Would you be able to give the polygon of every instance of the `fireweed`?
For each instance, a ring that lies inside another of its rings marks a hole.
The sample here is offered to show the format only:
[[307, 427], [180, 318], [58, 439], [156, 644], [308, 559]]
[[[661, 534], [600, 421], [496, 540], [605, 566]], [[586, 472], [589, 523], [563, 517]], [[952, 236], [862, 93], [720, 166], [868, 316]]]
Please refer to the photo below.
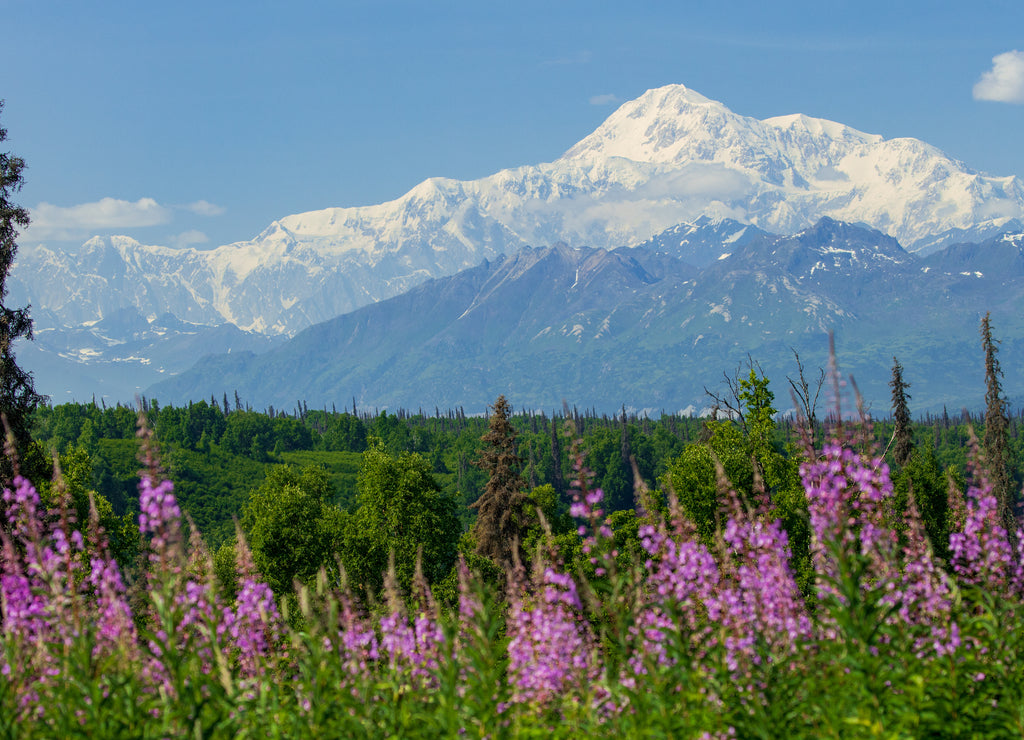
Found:
[[148, 545], [148, 565], [133, 599], [93, 515], [83, 536], [65, 513], [43, 511], [31, 483], [19, 477], [3, 493], [0, 637], [0, 736], [314, 736], [347, 734], [425, 736], [597, 735], [706, 736], [1012, 735], [1021, 729], [1024, 633], [1018, 619], [1024, 600], [1023, 537], [1012, 546], [984, 477], [974, 473], [950, 539], [951, 563], [935, 559], [912, 497], [900, 528], [891, 516], [892, 482], [885, 461], [835, 437], [803, 462], [800, 472], [808, 503], [817, 590], [805, 599], [792, 574], [787, 534], [762, 496], [752, 506], [723, 483], [721, 523], [716, 546], [705, 547], [671, 495], [667, 520], [646, 515], [638, 534], [646, 557], [629, 569], [618, 568], [613, 531], [581, 466], [573, 506], [591, 576], [571, 571], [553, 548], [535, 560], [531, 575], [515, 572], [503, 600], [488, 594], [460, 562], [459, 608], [450, 614], [438, 608], [420, 578], [412, 599], [403, 599], [389, 577], [387, 602], [367, 611], [342, 582], [329, 584], [325, 575], [298, 593], [299, 619], [289, 619], [253, 566], [242, 536], [238, 539], [238, 597], [225, 601], [200, 540], [183, 543], [181, 516], [171, 483], [150, 470], [140, 482], [140, 528]]

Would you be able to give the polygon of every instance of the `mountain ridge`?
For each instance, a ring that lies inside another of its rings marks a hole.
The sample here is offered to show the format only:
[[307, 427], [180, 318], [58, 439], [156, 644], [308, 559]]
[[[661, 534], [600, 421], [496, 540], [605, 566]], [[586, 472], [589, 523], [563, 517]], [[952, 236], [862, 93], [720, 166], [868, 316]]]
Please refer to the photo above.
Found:
[[[622, 405], [635, 410], [699, 411], [705, 404], [704, 387], [751, 355], [778, 384], [791, 372], [793, 349], [810, 365], [827, 365], [827, 334], [835, 332], [842, 366], [854, 372], [868, 400], [886, 400], [892, 356], [897, 354], [915, 385], [916, 409], [971, 405], [962, 381], [976, 370], [979, 404], [984, 392], [982, 358], [976, 347], [977, 308], [994, 289], [993, 279], [946, 268], [903, 250], [896, 240], [878, 231], [826, 219], [793, 236], [762, 235], [702, 269], [649, 249], [529, 248], [447, 277], [432, 279], [403, 294], [309, 328], [284, 344], [261, 354], [208, 357], [193, 369], [150, 388], [148, 394], [173, 402], [236, 391], [256, 405], [289, 406], [297, 397], [315, 406], [354, 398], [360, 407], [485, 407], [499, 391], [526, 408], [559, 408], [562, 400], [610, 412]], [[1024, 298], [1010, 298], [993, 307], [993, 322], [1009, 336], [1020, 336]], [[1024, 372], [1009, 364], [1024, 357], [1020, 341], [1004, 344], [1007, 383], [1024, 381]], [[1024, 260], [1018, 273], [1001, 275], [1001, 290], [1014, 297], [1024, 285]]]

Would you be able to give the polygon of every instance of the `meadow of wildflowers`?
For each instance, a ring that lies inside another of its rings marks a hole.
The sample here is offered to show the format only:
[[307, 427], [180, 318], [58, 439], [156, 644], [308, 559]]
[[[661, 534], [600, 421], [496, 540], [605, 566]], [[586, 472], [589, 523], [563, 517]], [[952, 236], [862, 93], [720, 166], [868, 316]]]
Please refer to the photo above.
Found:
[[640, 512], [643, 557], [624, 564], [601, 509], [602, 495], [581, 470], [573, 507], [592, 575], [569, 571], [551, 543], [541, 545], [529, 568], [517, 564], [503, 594], [492, 593], [461, 564], [457, 607], [440, 607], [420, 574], [410, 594], [400, 594], [392, 573], [382, 604], [359, 604], [341, 577], [331, 582], [325, 573], [293, 599], [279, 600], [260, 579], [243, 539], [239, 539], [237, 596], [229, 599], [214, 577], [211, 558], [196, 535], [186, 542], [173, 488], [151, 461], [140, 483], [140, 527], [147, 544], [145, 575], [127, 587], [97, 521], [74, 522], [66, 501], [46, 512], [32, 483], [19, 476], [3, 491], [0, 650], [0, 737], [581, 737], [1019, 737], [1024, 731], [1024, 533], [1007, 531], [980, 467], [974, 469], [965, 494], [951, 489], [950, 563], [936, 559], [912, 500], [904, 518], [895, 522], [887, 463], [839, 430], [818, 449], [806, 449], [800, 472], [809, 510], [814, 578], [811, 594], [800, 590], [791, 570], [788, 539], [766, 496], [747, 502], [723, 484], [719, 534], [709, 547], [670, 496], [667, 516]]

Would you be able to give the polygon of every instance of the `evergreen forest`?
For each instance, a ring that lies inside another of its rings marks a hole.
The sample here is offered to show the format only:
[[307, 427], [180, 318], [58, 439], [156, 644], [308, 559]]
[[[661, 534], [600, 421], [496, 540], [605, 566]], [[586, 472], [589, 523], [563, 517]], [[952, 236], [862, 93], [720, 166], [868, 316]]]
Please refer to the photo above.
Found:
[[[37, 455], [56, 456], [64, 476], [83, 502], [91, 490], [129, 529], [138, 516], [140, 468], [137, 429], [141, 420], [154, 434], [163, 471], [174, 482], [176, 499], [208, 548], [215, 551], [234, 542], [237, 521], [249, 538], [258, 520], [255, 503], [270, 498], [283, 507], [280, 491], [297, 488], [317, 500], [315, 521], [352, 522], [370, 494], [359, 482], [372, 474], [375, 460], [402, 471], [417, 470], [423, 491], [432, 491], [458, 521], [456, 548], [467, 555], [475, 548], [470, 531], [476, 519], [475, 505], [488, 484], [489, 472], [480, 465], [492, 416], [467, 416], [463, 409], [379, 411], [312, 409], [300, 402], [288, 411], [273, 408], [257, 411], [227, 396], [175, 407], [144, 399], [140, 409], [84, 403], [39, 406], [31, 420]], [[550, 413], [505, 408], [525, 502], [524, 527], [513, 534], [535, 543], [541, 523], [528, 510], [540, 506], [548, 526], [561, 535], [577, 529], [568, 515], [577, 460], [581, 456], [592, 485], [604, 492], [604, 509], [627, 528], [637, 510], [636, 485], [642, 482], [663, 503], [668, 489], [674, 489], [706, 540], [714, 533], [719, 502], [715, 463], [720, 462], [730, 483], [749, 494], [753, 488], [754, 460], [769, 489], [777, 496], [789, 486], [797, 500], [802, 424], [795, 418], [777, 418], [770, 381], [750, 367], [726, 377], [712, 395], [721, 407], [716, 418], [663, 414], [655, 419], [622, 413], [612, 416], [570, 407]], [[896, 408], [872, 423], [872, 445], [885, 452], [902, 505], [912, 488], [931, 523], [929, 531], [940, 550], [949, 533], [944, 520], [948, 480], [965, 481], [971, 434], [984, 436], [985, 416], [965, 410], [904, 420], [903, 452], [896, 447]], [[344, 531], [324, 532], [305, 563], [300, 550], [284, 550], [281, 555], [308, 579], [339, 554], [326, 543], [345, 540]], [[1010, 460], [1024, 460], [1024, 411], [1006, 419]], [[308, 513], [297, 507], [292, 513], [260, 510], [299, 530], [310, 523]], [[832, 420], [827, 409], [816, 409], [815, 436], [820, 440]], [[392, 491], [380, 490], [374, 507], [387, 508]], [[786, 515], [794, 528], [806, 513], [797, 507]], [[379, 542], [384, 566], [394, 543]], [[1014, 466], [1014, 489], [1020, 489], [1020, 471]]]

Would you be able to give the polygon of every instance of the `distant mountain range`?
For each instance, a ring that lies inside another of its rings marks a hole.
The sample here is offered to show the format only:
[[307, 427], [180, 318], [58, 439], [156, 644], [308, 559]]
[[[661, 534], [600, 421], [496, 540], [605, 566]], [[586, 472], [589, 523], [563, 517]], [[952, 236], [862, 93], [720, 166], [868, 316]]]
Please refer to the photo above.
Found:
[[[528, 248], [445, 278], [431, 280], [403, 294], [309, 328], [286, 343], [262, 354], [236, 353], [205, 358], [196, 367], [150, 389], [156, 397], [174, 402], [238, 391], [244, 398], [290, 410], [300, 398], [315, 407], [354, 400], [361, 407], [447, 408], [461, 405], [480, 410], [501, 392], [523, 407], [558, 409], [563, 400], [597, 410], [700, 411], [708, 407], [704, 386], [713, 388], [747, 356], [759, 361], [772, 380], [782, 408], [789, 407], [787, 375], [795, 375], [794, 349], [811, 368], [827, 364], [827, 332], [835, 331], [844, 370], [853, 372], [867, 398], [885, 401], [893, 355], [904, 363], [916, 410], [979, 405], [984, 394], [982, 357], [978, 338], [979, 306], [991, 306], [994, 326], [1004, 337], [1021, 336], [1024, 296], [1024, 232], [976, 246], [996, 269], [987, 274], [965, 268], [959, 245], [924, 258], [905, 252], [895, 240], [879, 232], [826, 219], [793, 236], [758, 235], [723, 245], [733, 249], [701, 268], [644, 247], [613, 250], [568, 247]], [[1021, 342], [1007, 341], [1002, 348], [1008, 383], [1024, 380]]]
[[[429, 179], [395, 201], [369, 207], [329, 209], [283, 217], [254, 239], [203, 251], [142, 245], [126, 237], [93, 238], [73, 254], [46, 248], [22, 251], [11, 279], [11, 300], [32, 303], [38, 339], [21, 354], [40, 380], [40, 389], [58, 401], [98, 394], [122, 400], [183, 369], [206, 353], [262, 352], [311, 327], [461, 271], [494, 270], [559, 243], [558, 254], [604, 250], [647, 274], [627, 297], [608, 287], [568, 301], [584, 315], [622, 318], [659, 289], [667, 307], [683, 328], [697, 325], [708, 309], [692, 307], [691, 297], [721, 308], [709, 315], [709, 330], [699, 340], [716, 364], [728, 364], [736, 346], [745, 352], [780, 337], [878, 316], [877, 304], [852, 306], [817, 288], [813, 274], [797, 285], [790, 266], [777, 265], [761, 249], [779, 234], [812, 233], [822, 217], [873, 228], [890, 238], [892, 248], [858, 255], [894, 277], [874, 279], [889, 286], [908, 270], [928, 284], [947, 267], [913, 260], [892, 238], [917, 255], [961, 259], [967, 273], [974, 259], [989, 259], [960, 246], [956, 257], [945, 248], [970, 242], [988, 244], [1024, 230], [1024, 184], [1019, 178], [985, 176], [915, 139], [885, 140], [833, 122], [796, 115], [760, 121], [739, 115], [679, 84], [652, 90], [619, 108], [596, 130], [555, 162], [506, 170], [474, 182]], [[765, 299], [785, 328], [727, 307], [755, 299], [732, 291], [761, 286], [766, 281], [790, 280], [792, 313], [772, 299]], [[633, 252], [629, 259], [607, 249], [642, 246], [644, 252], [662, 252], [690, 265], [684, 268]], [[518, 370], [528, 377], [538, 356], [524, 345], [506, 350], [523, 356]], [[580, 338], [596, 365], [605, 345]], [[366, 379], [367, 397], [386, 399], [384, 386]], [[359, 394], [358, 388], [322, 386], [339, 399]], [[656, 331], [658, 340], [681, 346], [666, 324]], [[591, 384], [580, 375], [582, 387], [612, 391], [621, 381]], [[623, 306], [615, 310], [598, 294], [613, 293]], [[635, 398], [639, 407], [661, 405], [659, 398]], [[829, 289], [844, 293], [843, 278], [835, 278]], [[445, 397], [470, 404], [457, 388]], [[812, 259], [794, 247], [788, 259]], [[716, 341], [715, 320], [724, 322], [722, 338]], [[817, 302], [800, 304], [803, 290]], [[692, 394], [671, 401], [691, 405]], [[638, 345], [655, 349], [654, 337]]]

